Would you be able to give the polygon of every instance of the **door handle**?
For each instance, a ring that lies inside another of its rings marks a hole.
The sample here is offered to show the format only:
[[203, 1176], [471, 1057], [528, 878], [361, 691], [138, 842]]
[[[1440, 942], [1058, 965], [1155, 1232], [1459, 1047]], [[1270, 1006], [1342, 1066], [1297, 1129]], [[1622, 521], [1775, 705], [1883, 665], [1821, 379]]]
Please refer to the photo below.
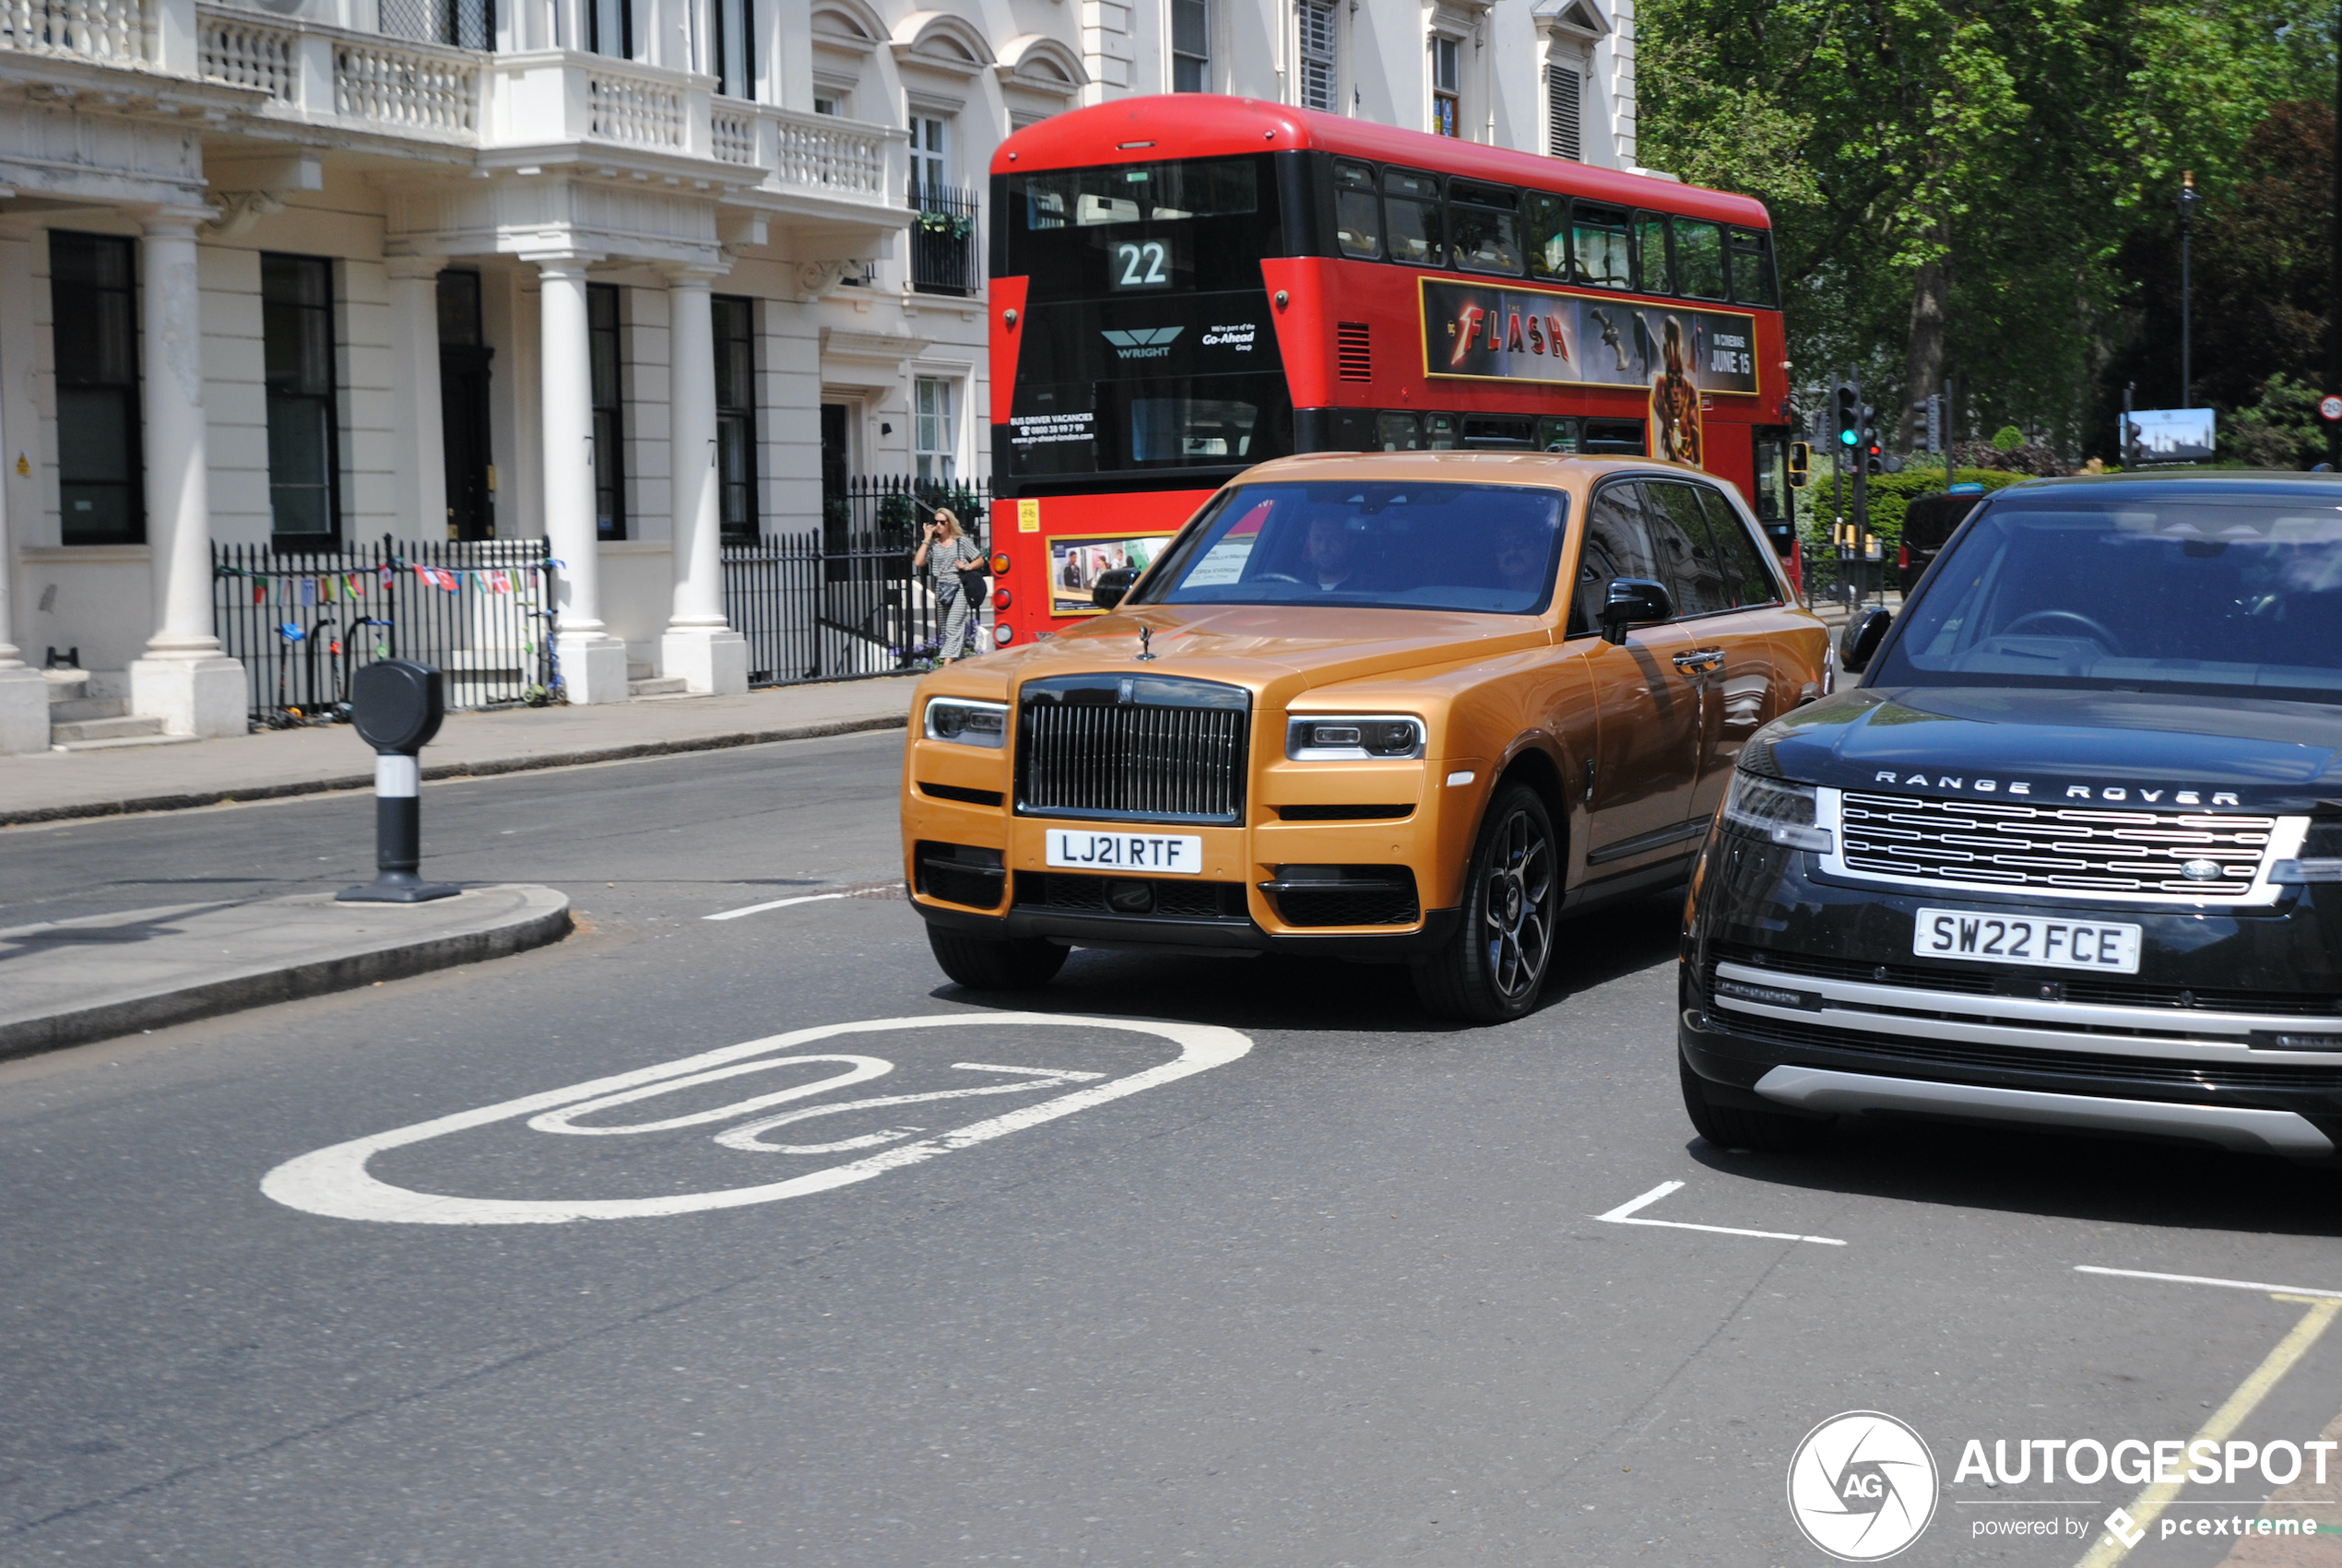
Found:
[[1672, 658], [1677, 670], [1689, 674], [1703, 674], [1711, 673], [1722, 667], [1724, 661], [1722, 651], [1719, 649], [1706, 649], [1676, 654]]

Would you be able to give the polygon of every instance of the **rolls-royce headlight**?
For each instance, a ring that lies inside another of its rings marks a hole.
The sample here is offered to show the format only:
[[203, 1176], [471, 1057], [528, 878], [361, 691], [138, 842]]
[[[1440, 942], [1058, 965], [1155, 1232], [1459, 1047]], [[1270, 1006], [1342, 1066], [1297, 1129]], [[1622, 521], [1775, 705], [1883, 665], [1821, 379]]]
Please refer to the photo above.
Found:
[[1834, 849], [1834, 836], [1829, 829], [1817, 825], [1817, 795], [1814, 786], [1771, 778], [1736, 770], [1723, 808], [1725, 820], [1787, 847], [1827, 854]]
[[929, 739], [998, 749], [1005, 746], [1008, 709], [1006, 704], [965, 699], [939, 697], [930, 699], [925, 708], [924, 733]]
[[1289, 717], [1286, 753], [1289, 759], [1299, 760], [1417, 760], [1424, 755], [1426, 732], [1422, 719], [1405, 715], [1310, 716]]

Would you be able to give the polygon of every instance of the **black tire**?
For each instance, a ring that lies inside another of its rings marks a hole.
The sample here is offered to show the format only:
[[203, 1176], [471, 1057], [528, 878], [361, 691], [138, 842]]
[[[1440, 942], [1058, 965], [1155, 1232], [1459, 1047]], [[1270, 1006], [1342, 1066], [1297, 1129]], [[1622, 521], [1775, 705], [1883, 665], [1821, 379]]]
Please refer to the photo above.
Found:
[[1534, 1008], [1551, 961], [1562, 881], [1558, 842], [1543, 800], [1524, 784], [1501, 788], [1486, 811], [1468, 869], [1460, 926], [1448, 944], [1413, 969], [1415, 988], [1424, 1007], [1441, 1017], [1476, 1023], [1505, 1022], [1522, 1017]]
[[1041, 939], [998, 939], [946, 931], [930, 923], [926, 929], [934, 959], [952, 980], [970, 989], [1009, 991], [1036, 989], [1048, 984], [1063, 966], [1070, 949]]
[[1689, 1120], [1702, 1138], [1721, 1149], [1789, 1153], [1810, 1150], [1826, 1139], [1834, 1120], [1714, 1104], [1707, 1097], [1703, 1079], [1679, 1054], [1678, 1062], [1683, 1099]]

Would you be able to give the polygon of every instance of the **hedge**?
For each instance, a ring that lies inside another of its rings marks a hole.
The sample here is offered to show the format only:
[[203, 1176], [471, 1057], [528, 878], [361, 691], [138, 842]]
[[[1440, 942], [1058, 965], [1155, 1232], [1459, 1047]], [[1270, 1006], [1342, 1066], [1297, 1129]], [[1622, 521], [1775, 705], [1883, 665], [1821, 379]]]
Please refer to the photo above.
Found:
[[[1881, 537], [1885, 548], [1890, 556], [1899, 542], [1904, 512], [1910, 499], [1946, 488], [1942, 471], [1924, 468], [1872, 476], [1867, 483], [1871, 529]], [[1830, 487], [1826, 469], [1817, 469], [1810, 485], [1799, 496], [1800, 532], [1808, 542], [1827, 544], [1831, 534]], [[1998, 469], [1961, 468], [1953, 475], [1955, 482], [1981, 484], [1987, 492], [2018, 482], [2029, 476]], [[1851, 475], [1841, 489], [1848, 516], [1851, 515]]]

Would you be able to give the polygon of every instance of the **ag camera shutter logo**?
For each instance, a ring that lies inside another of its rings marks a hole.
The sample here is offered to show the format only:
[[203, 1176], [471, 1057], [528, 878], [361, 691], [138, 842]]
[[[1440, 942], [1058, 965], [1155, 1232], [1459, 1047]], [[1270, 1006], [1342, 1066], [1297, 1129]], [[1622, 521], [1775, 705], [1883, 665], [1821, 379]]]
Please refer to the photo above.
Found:
[[1899, 1553], [1924, 1531], [1937, 1504], [1938, 1473], [1928, 1446], [1908, 1424], [1875, 1411], [1851, 1411], [1828, 1419], [1807, 1434], [1794, 1453], [1788, 1471], [1787, 1492], [1792, 1516], [1811, 1544], [1833, 1558], [1851, 1562], [1876, 1562]]

